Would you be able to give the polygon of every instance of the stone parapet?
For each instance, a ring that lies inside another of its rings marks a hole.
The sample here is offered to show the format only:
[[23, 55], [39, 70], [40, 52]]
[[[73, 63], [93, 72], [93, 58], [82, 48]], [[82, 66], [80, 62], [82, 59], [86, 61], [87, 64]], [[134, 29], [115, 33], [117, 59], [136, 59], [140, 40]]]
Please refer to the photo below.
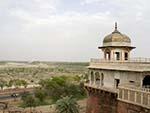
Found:
[[90, 88], [91, 90], [91, 88], [104, 91], [113, 93], [117, 93], [119, 91], [115, 88], [111, 88], [103, 86], [95, 85], [87, 83], [84, 84], [84, 85], [87, 89]]
[[116, 93], [112, 93], [108, 91], [102, 90], [104, 89], [99, 89], [95, 88], [85, 85], [85, 87], [88, 93], [87, 104], [86, 109], [86, 113], [117, 113], [117, 95]]
[[116, 61], [101, 59], [91, 59], [90, 64], [91, 65], [87, 68], [103, 69], [110, 70], [118, 70], [129, 71], [144, 72], [150, 72], [150, 59], [144, 59], [146, 60], [142, 59], [136, 60], [136, 59], [124, 61]]
[[119, 87], [118, 90], [118, 100], [128, 103], [134, 104], [140, 106], [150, 109], [150, 91], [148, 87], [148, 89], [144, 88], [133, 88], [123, 87]]
[[105, 62], [106, 63], [107, 61], [107, 63], [112, 62], [116, 62], [120, 63], [118, 62], [123, 63], [149, 63], [150, 65], [150, 58], [146, 58], [139, 57], [135, 58], [131, 58], [127, 60], [114, 60], [110, 59], [112, 60], [100, 59], [91, 58], [90, 62], [92, 63], [96, 63]]

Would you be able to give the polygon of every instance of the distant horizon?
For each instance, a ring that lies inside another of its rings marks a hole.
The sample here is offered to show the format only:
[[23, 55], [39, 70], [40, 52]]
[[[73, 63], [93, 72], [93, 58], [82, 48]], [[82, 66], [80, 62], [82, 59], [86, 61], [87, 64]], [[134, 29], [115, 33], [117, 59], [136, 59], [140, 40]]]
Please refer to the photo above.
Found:
[[90, 61], [49, 61], [47, 60], [43, 61], [37, 60], [33, 61], [21, 60], [23, 61], [19, 60], [18, 61], [16, 60], [0, 60], [0, 62], [28, 62], [28, 63], [32, 62], [30, 63], [35, 62], [55, 62], [53, 63], [57, 62], [61, 62], [64, 63], [62, 62], [71, 63], [88, 63]]

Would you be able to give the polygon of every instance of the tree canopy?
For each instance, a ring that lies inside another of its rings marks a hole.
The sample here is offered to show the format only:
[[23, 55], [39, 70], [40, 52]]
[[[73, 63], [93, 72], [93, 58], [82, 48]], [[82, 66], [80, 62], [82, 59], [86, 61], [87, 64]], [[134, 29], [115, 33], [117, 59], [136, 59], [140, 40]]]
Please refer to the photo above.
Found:
[[74, 97], [78, 98], [83, 97], [85, 96], [85, 92], [81, 86], [80, 88], [80, 84], [73, 83], [73, 81], [71, 81], [69, 77], [63, 76], [59, 76], [61, 77], [54, 77], [49, 79], [43, 80], [42, 79], [39, 83], [41, 86], [41, 90], [44, 91], [46, 95], [51, 97], [51, 98], [54, 102], [61, 98], [62, 97], [66, 96], [70, 96], [72, 95]]
[[67, 95], [66, 97], [64, 97], [56, 102], [56, 107], [57, 113], [79, 113], [79, 105], [78, 105], [76, 100], [73, 98], [71, 97], [73, 96], [68, 97]]
[[2, 79], [0, 79], [0, 88], [3, 89], [6, 85], [7, 87], [7, 81], [6, 81]]

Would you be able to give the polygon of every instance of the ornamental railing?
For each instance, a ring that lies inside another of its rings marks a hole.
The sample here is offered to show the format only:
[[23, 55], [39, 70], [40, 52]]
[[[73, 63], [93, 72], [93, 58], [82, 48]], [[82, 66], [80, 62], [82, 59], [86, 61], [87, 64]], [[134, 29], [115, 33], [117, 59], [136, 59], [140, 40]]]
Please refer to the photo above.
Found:
[[150, 89], [148, 88], [131, 88], [123, 87], [119, 87], [118, 90], [118, 100], [123, 101], [134, 104], [142, 106], [148, 108], [150, 108]]
[[118, 98], [117, 98], [118, 100], [133, 104], [145, 107], [149, 109], [150, 109], [150, 88], [147, 88], [150, 86], [146, 87], [142, 87], [141, 89], [141, 87], [125, 86], [119, 86], [118, 88], [112, 87], [107, 87], [104, 85], [97, 84], [93, 82], [94, 83], [86, 82], [88, 83], [84, 83], [84, 86], [88, 88], [86, 89], [91, 88], [101, 90], [109, 92], [116, 93], [118, 94]]
[[100, 63], [104, 62], [106, 63], [109, 62], [107, 63], [112, 62], [119, 62], [117, 63], [122, 62], [124, 62], [131, 63], [129, 62], [133, 63], [131, 62], [136, 63], [150, 63], [150, 58], [146, 58], [139, 57], [135, 58], [131, 58], [127, 60], [116, 60], [110, 59], [112, 60], [102, 59], [97, 59], [91, 58], [91, 61], [89, 62], [94, 63]]

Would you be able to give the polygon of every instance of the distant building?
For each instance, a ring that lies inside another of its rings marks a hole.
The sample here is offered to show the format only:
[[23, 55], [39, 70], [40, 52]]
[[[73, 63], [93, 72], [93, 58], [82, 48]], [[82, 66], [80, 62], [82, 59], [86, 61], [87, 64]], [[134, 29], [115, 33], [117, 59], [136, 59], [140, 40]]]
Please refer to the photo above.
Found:
[[[101, 59], [91, 59], [89, 67], [88, 81], [89, 82], [85, 83], [85, 87], [88, 93], [87, 108], [86, 113], [150, 113], [150, 59], [148, 58], [131, 58], [130, 55], [131, 50], [135, 48], [136, 47], [131, 46], [131, 39], [126, 35], [118, 31], [117, 27], [117, 23], [115, 23], [115, 30], [110, 34], [105, 37], [103, 41], [103, 46], [99, 47], [98, 48], [102, 50], [104, 54], [103, 58]], [[147, 46], [149, 45], [144, 45]]]

